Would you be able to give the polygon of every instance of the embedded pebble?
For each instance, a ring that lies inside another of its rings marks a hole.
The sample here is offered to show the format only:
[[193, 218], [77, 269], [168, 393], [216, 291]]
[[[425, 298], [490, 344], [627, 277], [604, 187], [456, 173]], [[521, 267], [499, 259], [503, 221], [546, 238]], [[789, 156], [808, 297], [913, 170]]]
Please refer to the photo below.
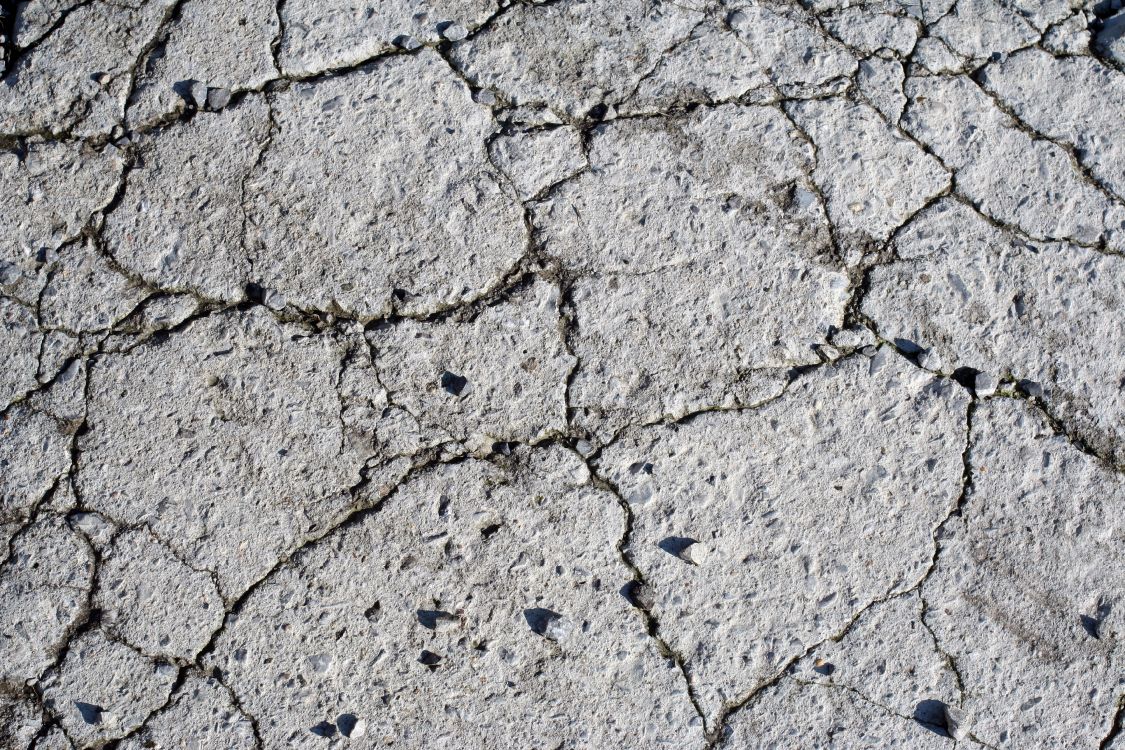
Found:
[[966, 712], [958, 708], [947, 706], [943, 710], [945, 728], [949, 735], [955, 740], [961, 740], [965, 738], [968, 732]]
[[978, 373], [975, 377], [973, 383], [974, 391], [978, 397], [986, 398], [995, 394], [999, 384], [997, 378], [993, 375], [986, 373]]
[[463, 25], [456, 23], [449, 23], [441, 26], [440, 32], [443, 38], [453, 42], [460, 41], [466, 38], [469, 32]]

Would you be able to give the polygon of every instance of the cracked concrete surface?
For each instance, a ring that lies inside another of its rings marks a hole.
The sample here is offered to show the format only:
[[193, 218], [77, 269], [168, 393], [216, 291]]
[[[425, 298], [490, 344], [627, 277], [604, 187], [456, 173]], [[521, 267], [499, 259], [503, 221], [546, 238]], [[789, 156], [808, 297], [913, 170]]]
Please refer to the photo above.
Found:
[[415, 747], [522, 748], [1125, 748], [1125, 10], [1119, 0], [396, 0], [390, 1], [28, 0], [0, 6], [0, 596], [0, 747], [16, 750]]

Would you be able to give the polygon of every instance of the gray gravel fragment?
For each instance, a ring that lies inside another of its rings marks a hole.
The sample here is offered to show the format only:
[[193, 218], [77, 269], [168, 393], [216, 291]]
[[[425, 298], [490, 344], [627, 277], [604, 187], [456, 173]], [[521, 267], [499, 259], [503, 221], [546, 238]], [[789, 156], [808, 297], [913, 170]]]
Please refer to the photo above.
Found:
[[1121, 10], [1105, 20], [1095, 40], [1095, 45], [1097, 49], [1119, 65], [1125, 65], [1125, 10]]
[[463, 25], [456, 23], [450, 22], [445, 24], [439, 24], [439, 30], [442, 37], [446, 40], [454, 42], [464, 40], [468, 35], [468, 31]]
[[946, 706], [944, 709], [944, 722], [946, 730], [951, 738], [955, 740], [961, 740], [965, 738], [968, 733], [967, 717], [964, 711], [954, 707]]
[[984, 398], [995, 394], [998, 387], [998, 381], [995, 376], [987, 373], [978, 373], [975, 377], [973, 383], [974, 392], [979, 397]]

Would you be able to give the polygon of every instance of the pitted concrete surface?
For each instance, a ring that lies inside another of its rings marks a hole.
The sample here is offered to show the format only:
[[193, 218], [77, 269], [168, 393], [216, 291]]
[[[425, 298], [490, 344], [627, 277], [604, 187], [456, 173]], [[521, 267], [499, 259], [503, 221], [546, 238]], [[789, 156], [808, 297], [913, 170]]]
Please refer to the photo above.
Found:
[[374, 748], [573, 749], [724, 748], [1125, 748], [1125, 11], [1120, 0], [327, 0], [28, 0], [0, 4], [0, 742], [3, 750]]

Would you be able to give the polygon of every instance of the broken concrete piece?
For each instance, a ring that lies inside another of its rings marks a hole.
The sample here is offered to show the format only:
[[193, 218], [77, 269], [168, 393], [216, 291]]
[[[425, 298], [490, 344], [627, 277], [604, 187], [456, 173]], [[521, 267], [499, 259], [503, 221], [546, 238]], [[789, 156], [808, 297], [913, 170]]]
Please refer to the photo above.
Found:
[[44, 519], [30, 525], [9, 543], [7, 557], [0, 571], [0, 604], [3, 608], [2, 639], [5, 657], [0, 674], [5, 681], [20, 683], [36, 680], [65, 646], [70, 633], [86, 614], [88, 593], [91, 587], [94, 573], [94, 560], [83, 540], [60, 521]]
[[205, 81], [202, 99], [191, 93], [197, 107], [217, 110], [225, 107], [231, 92], [258, 89], [277, 75], [270, 47], [279, 35], [278, 20], [274, 4], [265, 0], [256, 0], [230, 5], [217, 0], [194, 0], [181, 7], [161, 35], [161, 42], [148, 53], [126, 112], [127, 121], [135, 129], [179, 111], [183, 99], [181, 93], [188, 81]]
[[173, 0], [155, 0], [134, 5], [98, 2], [80, 3], [57, 17], [57, 26], [22, 54], [6, 72], [0, 92], [0, 132], [6, 135], [29, 135], [46, 132], [53, 136], [106, 137], [122, 120], [136, 58], [152, 44], [174, 4]]
[[587, 166], [581, 133], [575, 128], [564, 126], [555, 128], [499, 137], [490, 144], [490, 153], [494, 163], [512, 180], [522, 201], [530, 200], [549, 187], [573, 176]]
[[516, 4], [471, 39], [454, 46], [449, 52], [452, 61], [474, 85], [500, 93], [510, 104], [543, 106], [569, 121], [578, 122], [595, 112], [597, 107], [624, 102], [657, 63], [663, 53], [689, 37], [694, 27], [704, 18], [702, 13], [684, 5], [663, 3], [632, 7], [616, 3], [598, 4], [567, 0], [542, 5]]
[[109, 639], [100, 630], [90, 630], [75, 637], [61, 663], [44, 678], [43, 702], [46, 708], [56, 716], [69, 737], [76, 739], [81, 747], [96, 746], [110, 740], [121, 738], [138, 729], [150, 714], [165, 703], [177, 676], [177, 669], [168, 664], [154, 661], [127, 646]]
[[229, 691], [217, 680], [210, 677], [190, 676], [172, 695], [168, 704], [150, 718], [139, 733], [120, 743], [121, 750], [143, 750], [154, 747], [206, 747], [213, 745], [234, 750], [249, 750], [258, 746], [252, 721], [233, 703]]
[[738, 7], [727, 16], [727, 23], [751, 52], [758, 64], [782, 96], [802, 98], [842, 92], [857, 66], [856, 58], [839, 42], [823, 32], [813, 17], [798, 6], [755, 0], [747, 3], [737, 3]]
[[[1124, 333], [1113, 316], [1105, 314], [1125, 304], [1121, 280], [1125, 265], [1121, 258], [1065, 243], [1028, 243], [1012, 233], [998, 229], [960, 202], [945, 199], [923, 212], [894, 243], [901, 261], [874, 269], [862, 308], [884, 338], [912, 347], [935, 351], [949, 373], [963, 367], [1034, 383], [1052, 413], [1117, 463], [1125, 463], [1125, 401], [1120, 386], [1120, 366], [1101, 352], [1118, 347]], [[1044, 350], [1053, 352], [1049, 362], [1041, 357]]]
[[902, 118], [903, 127], [933, 151], [946, 167], [955, 171], [957, 189], [985, 215], [997, 221], [1015, 226], [1035, 240], [1067, 240], [1086, 245], [1105, 243], [1118, 248], [1125, 247], [1125, 205], [1106, 196], [1072, 164], [1069, 154], [1055, 143], [1029, 136], [978, 86], [966, 78], [924, 77], [909, 78], [904, 86], [910, 102]]
[[917, 591], [875, 604], [861, 614], [840, 640], [825, 640], [795, 665], [791, 676], [784, 679], [835, 687], [840, 690], [851, 690], [868, 702], [900, 716], [912, 716], [920, 722], [934, 726], [942, 721], [940, 704], [948, 705], [960, 701], [956, 675], [922, 619], [923, 603]]
[[[971, 486], [959, 516], [951, 520], [943, 536], [936, 568], [921, 590], [928, 604], [924, 619], [954, 663], [964, 686], [964, 712], [972, 717], [971, 733], [983, 743], [1095, 745], [1109, 734], [1118, 695], [1101, 687], [1120, 676], [1125, 660], [1118, 649], [1106, 646], [1104, 639], [1122, 631], [1120, 577], [1115, 574], [1125, 562], [1125, 552], [1115, 530], [1125, 506], [1125, 479], [1096, 459], [1076, 449], [1027, 403], [998, 397], [973, 408], [969, 466]], [[1098, 629], [1101, 640], [1090, 637], [1079, 616], [1098, 608], [1099, 602], [1110, 607]]]
[[534, 444], [566, 430], [565, 382], [576, 361], [566, 350], [559, 329], [559, 289], [541, 281], [511, 294], [508, 300], [486, 308], [464, 321], [452, 319], [432, 323], [409, 321], [377, 328], [366, 337], [373, 348], [380, 381], [392, 401], [410, 413], [426, 428], [442, 432], [474, 452], [487, 452], [496, 441]]
[[765, 746], [783, 746], [797, 738], [813, 747], [909, 747], [924, 750], [948, 750], [951, 741], [909, 716], [899, 716], [869, 702], [849, 691], [816, 685], [802, 685], [786, 679], [768, 691], [751, 705], [733, 715], [729, 723], [729, 737], [724, 744], [737, 747], [761, 743]]
[[127, 269], [161, 288], [190, 291], [206, 298], [235, 302], [243, 297], [250, 269], [243, 243], [247, 218], [244, 208], [246, 180], [270, 137], [269, 107], [261, 96], [247, 96], [239, 105], [215, 114], [201, 113], [185, 122], [137, 138], [138, 163], [130, 170], [117, 208], [107, 217], [104, 235], [109, 252]]
[[[128, 352], [106, 356], [95, 363], [90, 374], [88, 430], [80, 437], [79, 487], [88, 507], [125, 523], [145, 523], [191, 567], [215, 571], [226, 598], [236, 597], [303, 539], [352, 504], [347, 489], [357, 482], [366, 452], [350, 444], [340, 419], [340, 403], [335, 387], [344, 351], [331, 335], [307, 337], [299, 327], [279, 323], [259, 307], [247, 312], [218, 313], [196, 321], [166, 342], [153, 341]], [[161, 452], [141, 447], [156, 444], [166, 446]]]
[[[473, 102], [467, 88], [436, 53], [424, 50], [416, 55], [391, 57], [343, 76], [295, 85], [271, 97], [272, 114], [278, 130], [245, 187], [249, 208], [247, 244], [256, 284], [281, 293], [293, 308], [336, 312], [366, 320], [387, 315], [393, 310], [406, 314], [431, 313], [484, 296], [525, 254], [527, 239], [520, 206], [489, 162], [484, 142], [495, 127], [489, 110]], [[318, 248], [316, 261], [311, 263], [306, 248], [310, 242]]]
[[[922, 580], [933, 554], [932, 530], [953, 508], [961, 489], [964, 414], [970, 397], [960, 386], [922, 371], [885, 347], [874, 360], [854, 356], [817, 369], [797, 381], [780, 398], [752, 411], [703, 414], [682, 425], [632, 429], [597, 458], [597, 468], [629, 505], [634, 521], [627, 551], [652, 589], [656, 620], [680, 623], [662, 634], [676, 653], [683, 655], [708, 722], [784, 670], [787, 664], [835, 633], [877, 599], [908, 590]], [[681, 529], [691, 529], [695, 539], [705, 538], [714, 552], [705, 565], [686, 565], [656, 543]], [[867, 403], [863, 393], [894, 393], [886, 407]], [[652, 463], [651, 472], [628, 470], [640, 460]], [[846, 542], [858, 533], [872, 543], [854, 546]]]
[[[1014, 54], [985, 68], [980, 76], [981, 84], [1012, 110], [1016, 117], [1042, 135], [1073, 148], [1078, 161], [1121, 201], [1125, 201], [1125, 75], [1092, 58], [1079, 56], [1057, 57], [1040, 50], [1032, 49]], [[1096, 100], [1089, 95], [1098, 91]]]
[[8, 187], [0, 196], [0, 205], [5, 233], [0, 245], [0, 292], [30, 306], [34, 306], [47, 276], [47, 265], [57, 259], [57, 253], [64, 244], [75, 241], [94, 213], [111, 202], [124, 166], [121, 152], [113, 146], [96, 148], [86, 144], [43, 141], [31, 138], [22, 148], [0, 151], [0, 180]]
[[[811, 168], [811, 150], [788, 120], [775, 108], [730, 106], [699, 110], [679, 120], [624, 120], [597, 128], [590, 147], [590, 169], [562, 185], [534, 213], [546, 251], [579, 278], [569, 296], [578, 332], [572, 347], [580, 363], [572, 383], [570, 403], [582, 424], [608, 433], [626, 423], [678, 416], [707, 404], [752, 403], [771, 388], [741, 388], [741, 382], [764, 377], [760, 371], [819, 361], [814, 348], [839, 321], [846, 299], [847, 277], [833, 256], [823, 208], [806, 171]], [[648, 164], [655, 153], [682, 166], [655, 174]]]
[[[598, 746], [619, 742], [703, 748], [681, 675], [660, 656], [641, 619], [615, 589], [629, 574], [613, 547], [623, 528], [623, 515], [610, 494], [590, 486], [586, 465], [567, 449], [552, 447], [515, 455], [509, 469], [474, 459], [430, 468], [405, 484], [374, 514], [334, 535], [251, 594], [238, 619], [223, 632], [208, 663], [218, 667], [246, 710], [259, 717], [258, 728], [265, 742], [313, 748], [322, 739], [308, 729], [345, 713], [366, 719], [366, 735], [379, 737], [407, 726], [412, 744], [424, 737], [457, 736], [470, 746], [529, 746], [581, 737]], [[445, 634], [419, 626], [417, 611], [422, 600], [462, 612], [463, 627]], [[584, 719], [604, 694], [617, 696], [619, 710], [635, 718], [627, 722], [590, 723]], [[502, 528], [485, 538], [474, 526], [481, 517]], [[487, 717], [518, 716], [528, 720], [502, 721]], [[551, 608], [564, 599], [566, 612]]]
[[826, 197], [828, 213], [836, 230], [838, 242], [848, 244], [843, 249], [845, 259], [854, 264], [865, 248], [883, 242], [914, 213], [950, 185], [950, 177], [939, 162], [884, 121], [875, 110], [863, 105], [850, 105], [838, 100], [815, 100], [787, 105], [786, 110], [817, 147], [817, 159], [813, 176]]
[[769, 61], [755, 57], [754, 52], [728, 27], [715, 19], [707, 19], [695, 28], [688, 39], [665, 54], [650, 75], [642, 81], [631, 98], [621, 104], [619, 109], [625, 114], [667, 111], [700, 103], [715, 104], [742, 98], [768, 99], [772, 93], [771, 80], [766, 71], [770, 68]]
[[102, 625], [110, 632], [146, 654], [189, 660], [204, 646], [222, 622], [224, 609], [222, 600], [210, 574], [193, 570], [175, 557], [168, 548], [145, 529], [117, 534], [108, 550], [101, 553], [100, 584], [94, 604], [102, 611]]
[[285, 31], [278, 43], [280, 67], [285, 75], [304, 76], [355, 65], [394, 49], [398, 37], [412, 38], [415, 49], [423, 44], [434, 44], [444, 39], [443, 32], [456, 25], [474, 30], [498, 9], [496, 0], [395, 0], [371, 6], [350, 0], [289, 0], [280, 7], [281, 24]]

